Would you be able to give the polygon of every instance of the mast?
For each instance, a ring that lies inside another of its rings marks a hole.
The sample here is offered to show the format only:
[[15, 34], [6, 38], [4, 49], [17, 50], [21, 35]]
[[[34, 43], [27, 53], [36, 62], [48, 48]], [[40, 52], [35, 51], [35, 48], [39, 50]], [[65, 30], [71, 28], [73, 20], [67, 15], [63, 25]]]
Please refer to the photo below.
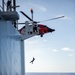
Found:
[[14, 7], [13, 8], [15, 12], [16, 10], [16, 0], [13, 0], [13, 5]]
[[4, 0], [2, 0], [2, 8], [4, 12]]

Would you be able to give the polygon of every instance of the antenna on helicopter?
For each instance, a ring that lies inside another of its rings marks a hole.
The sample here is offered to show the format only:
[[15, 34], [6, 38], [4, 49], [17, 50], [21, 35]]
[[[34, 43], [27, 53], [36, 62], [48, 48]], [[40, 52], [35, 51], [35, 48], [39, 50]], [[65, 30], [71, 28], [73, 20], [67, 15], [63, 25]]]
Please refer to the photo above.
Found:
[[33, 21], [33, 9], [31, 8], [30, 10], [32, 19]]

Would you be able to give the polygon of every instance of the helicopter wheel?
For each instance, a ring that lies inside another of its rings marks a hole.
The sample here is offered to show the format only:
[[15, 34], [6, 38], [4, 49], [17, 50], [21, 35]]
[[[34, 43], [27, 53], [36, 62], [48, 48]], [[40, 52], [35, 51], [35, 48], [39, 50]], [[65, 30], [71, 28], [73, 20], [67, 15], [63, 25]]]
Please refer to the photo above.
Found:
[[43, 34], [39, 35], [42, 37], [43, 37]]

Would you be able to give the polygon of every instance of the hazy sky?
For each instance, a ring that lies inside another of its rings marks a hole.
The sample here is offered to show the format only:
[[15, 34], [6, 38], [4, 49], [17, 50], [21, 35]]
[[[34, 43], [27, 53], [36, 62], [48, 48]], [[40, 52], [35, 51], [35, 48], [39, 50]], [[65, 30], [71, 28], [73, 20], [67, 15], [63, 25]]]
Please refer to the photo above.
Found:
[[[42, 24], [44, 24], [51, 28], [55, 29], [56, 31], [52, 33], [45, 34], [42, 38], [40, 36], [34, 37], [31, 38], [26, 40], [25, 43], [25, 62], [26, 72], [75, 72], [75, 0], [15, 0], [17, 1], [17, 5], [20, 5], [19, 9], [18, 7], [17, 9], [20, 15], [20, 19], [19, 22], [24, 22], [28, 19], [23, 16], [19, 11], [23, 11], [28, 15], [31, 17], [30, 10], [30, 8], [33, 8], [34, 12], [34, 20], [39, 21], [47, 19], [52, 18], [63, 15], [65, 16], [65, 18], [57, 20], [45, 22], [42, 22]], [[33, 59], [31, 58], [35, 57], [35, 61], [34, 64], [28, 63]], [[6, 1], [8, 0], [4, 0]]]

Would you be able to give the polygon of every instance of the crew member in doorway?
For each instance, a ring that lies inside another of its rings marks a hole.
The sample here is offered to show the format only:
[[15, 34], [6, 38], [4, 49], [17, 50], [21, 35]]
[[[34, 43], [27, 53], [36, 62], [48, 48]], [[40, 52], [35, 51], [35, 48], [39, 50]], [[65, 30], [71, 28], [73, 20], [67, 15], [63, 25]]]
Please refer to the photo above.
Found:
[[16, 20], [12, 21], [13, 26], [16, 28], [17, 28]]
[[33, 28], [33, 32], [37, 32], [37, 26], [36, 24]]
[[35, 59], [34, 56], [33, 59], [29, 62], [32, 63], [32, 65]]
[[7, 11], [11, 11], [11, 1], [9, 0], [7, 2]]

